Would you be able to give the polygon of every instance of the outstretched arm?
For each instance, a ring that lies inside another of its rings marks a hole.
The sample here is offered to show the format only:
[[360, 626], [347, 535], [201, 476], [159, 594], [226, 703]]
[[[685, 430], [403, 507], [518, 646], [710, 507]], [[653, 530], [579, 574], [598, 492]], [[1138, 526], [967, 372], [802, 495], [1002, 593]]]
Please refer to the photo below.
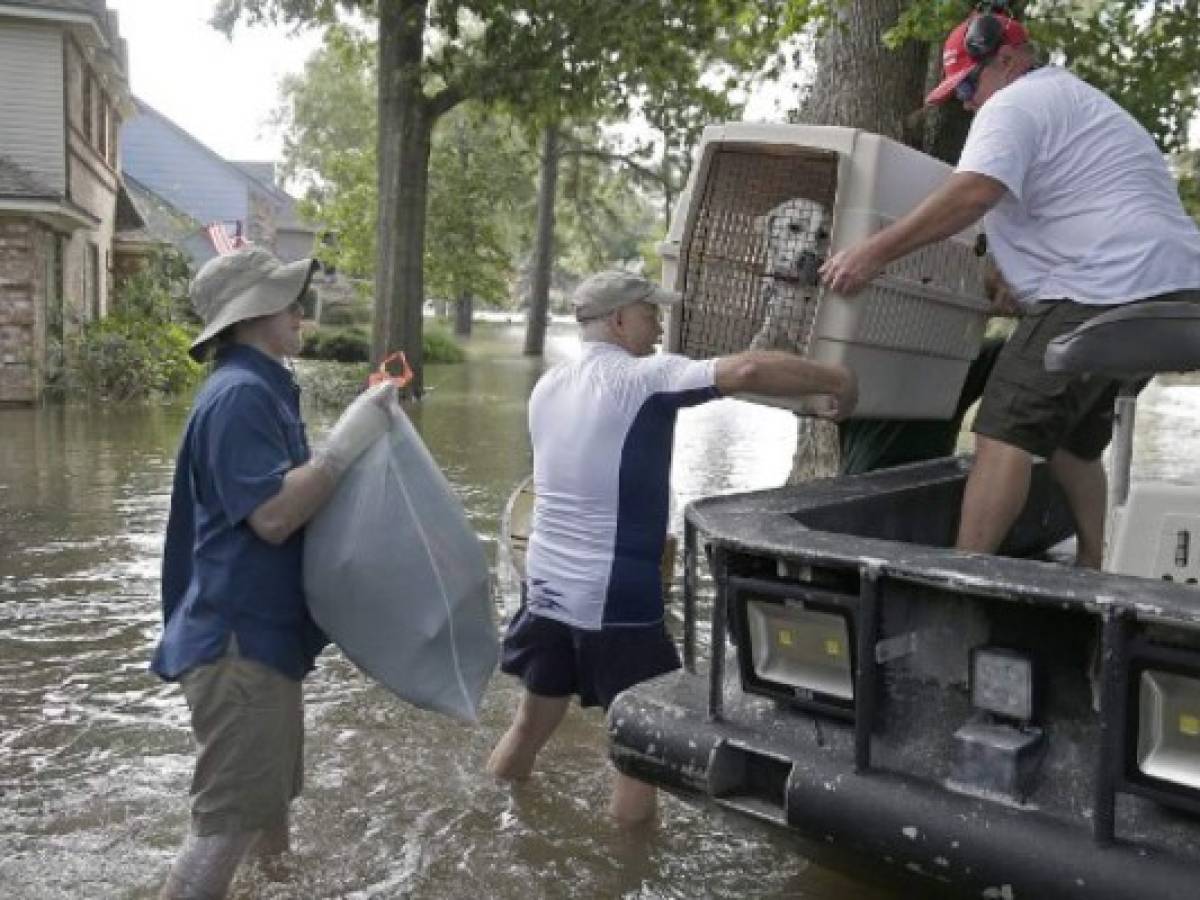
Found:
[[779, 351], [752, 350], [721, 358], [716, 361], [715, 378], [717, 390], [723, 395], [739, 393], [754, 393], [781, 397], [830, 396], [833, 406], [826, 412], [830, 417], [843, 418], [852, 412], [857, 402], [857, 380], [852, 371], [843, 366], [805, 360], [793, 354]]
[[866, 239], [835, 254], [821, 268], [822, 281], [829, 288], [843, 295], [857, 294], [880, 273], [887, 264], [920, 248], [958, 233], [976, 222], [1003, 197], [1006, 189], [1002, 182], [985, 175], [968, 172], [954, 174], [910, 213]]

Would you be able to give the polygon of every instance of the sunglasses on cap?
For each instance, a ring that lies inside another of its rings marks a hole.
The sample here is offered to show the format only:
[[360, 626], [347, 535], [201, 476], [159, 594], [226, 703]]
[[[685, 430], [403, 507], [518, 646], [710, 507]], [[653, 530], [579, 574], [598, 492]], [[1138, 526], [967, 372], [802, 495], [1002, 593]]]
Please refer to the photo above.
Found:
[[967, 75], [955, 86], [955, 95], [958, 100], [963, 103], [969, 102], [974, 96], [977, 90], [979, 78], [986, 63], [979, 63], [971, 69]]

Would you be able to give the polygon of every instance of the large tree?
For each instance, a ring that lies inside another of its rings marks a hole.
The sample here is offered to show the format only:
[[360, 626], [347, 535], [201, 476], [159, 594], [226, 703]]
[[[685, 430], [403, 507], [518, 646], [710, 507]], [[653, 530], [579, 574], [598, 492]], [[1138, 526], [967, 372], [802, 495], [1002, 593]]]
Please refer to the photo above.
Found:
[[[456, 330], [466, 332], [473, 303], [506, 304], [514, 270], [525, 269], [533, 228], [535, 153], [532, 136], [509, 116], [468, 101], [441, 118], [434, 132], [431, 151], [425, 262], [426, 289], [430, 296], [456, 299]], [[337, 24], [325, 30], [323, 44], [306, 63], [303, 71], [284, 80], [274, 122], [284, 132], [284, 170], [305, 191], [304, 212], [337, 237], [322, 248], [322, 256], [344, 273], [361, 279], [373, 273], [376, 261], [376, 62], [374, 37]], [[602, 151], [604, 137], [598, 126], [574, 126], [562, 138], [570, 147], [562, 163], [562, 184], [555, 215], [559, 237], [553, 263], [561, 276], [640, 256], [642, 245], [653, 236], [655, 224], [645, 192], [638, 189], [628, 166]], [[521, 297], [531, 295], [527, 277], [518, 281]]]
[[[729, 99], [729, 92], [745, 93], [770, 67], [782, 9], [773, 4], [747, 4], [715, 34], [711, 44], [694, 48], [675, 65], [643, 72], [641, 89], [631, 97], [625, 91], [617, 94], [611, 109], [597, 109], [594, 116], [625, 123], [632, 112], [653, 136], [627, 151], [609, 149], [601, 139], [579, 140], [557, 122], [546, 126], [542, 137], [533, 286], [525, 345], [525, 354], [540, 355], [544, 344], [550, 273], [555, 255], [555, 193], [559, 167], [566, 159], [587, 156], [618, 163], [661, 195], [664, 231], [676, 197], [686, 181], [694, 147], [704, 125], [738, 118], [740, 107]], [[719, 81], [719, 89], [705, 82]]]
[[321, 257], [347, 276], [363, 280], [374, 272], [376, 243], [377, 177], [377, 87], [374, 40], [355, 29], [334, 25], [324, 32], [322, 46], [309, 57], [301, 73], [285, 76], [280, 85], [281, 104], [271, 120], [283, 133], [283, 173], [303, 191], [302, 210], [311, 221], [319, 222], [335, 238], [320, 249]]
[[[817, 66], [814, 78], [793, 118], [809, 124], [832, 125], [862, 128], [918, 147], [936, 143], [937, 137], [927, 134], [914, 110], [919, 110], [929, 71], [929, 46], [912, 40], [892, 50], [883, 38], [897, 23], [909, 4], [908, 0], [846, 0], [833, 8], [833, 20], [820, 23], [816, 54]], [[836, 470], [839, 454], [837, 427], [825, 421], [799, 418], [797, 447], [789, 480], [795, 482], [832, 474]]]
[[745, 0], [687, 0], [644, 2], [613, 0], [220, 0], [213, 21], [228, 32], [239, 22], [329, 23], [340, 9], [377, 16], [379, 31], [378, 230], [373, 354], [377, 358], [390, 348], [404, 348], [414, 365], [416, 392], [421, 390], [421, 336], [424, 289], [423, 263], [429, 165], [433, 128], [439, 118], [468, 98], [508, 108], [529, 121], [547, 125], [603, 108], [619, 109], [651, 79], [692, 72], [695, 54], [720, 43], [729, 34], [756, 30], [764, 12], [782, 0], [756, 3]]
[[509, 226], [512, 221], [523, 217], [530, 201], [532, 172], [527, 144], [516, 125], [503, 117], [487, 115], [474, 104], [464, 104], [445, 117], [435, 133], [432, 156], [425, 261], [426, 283], [430, 294], [455, 300], [455, 333], [470, 334], [472, 313], [476, 300], [495, 305], [506, 301], [522, 234]]

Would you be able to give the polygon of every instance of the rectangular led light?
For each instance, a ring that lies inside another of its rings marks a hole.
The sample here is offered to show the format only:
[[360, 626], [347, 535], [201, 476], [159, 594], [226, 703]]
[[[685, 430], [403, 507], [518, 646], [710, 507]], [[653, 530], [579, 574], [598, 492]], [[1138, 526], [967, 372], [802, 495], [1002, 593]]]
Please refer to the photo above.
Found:
[[970, 652], [970, 685], [971, 703], [977, 709], [1022, 722], [1029, 722], [1034, 716], [1034, 675], [1032, 658], [1013, 650], [997, 647], [975, 647]]
[[1200, 789], [1200, 679], [1159, 670], [1146, 669], [1141, 672], [1139, 684], [1137, 755], [1137, 767], [1144, 775], [1194, 789]]
[[845, 616], [811, 609], [796, 603], [773, 603], [750, 599], [746, 605], [747, 621], [753, 672], [758, 679], [792, 688], [803, 694], [825, 695], [847, 701], [853, 701], [854, 688], [850, 636]]

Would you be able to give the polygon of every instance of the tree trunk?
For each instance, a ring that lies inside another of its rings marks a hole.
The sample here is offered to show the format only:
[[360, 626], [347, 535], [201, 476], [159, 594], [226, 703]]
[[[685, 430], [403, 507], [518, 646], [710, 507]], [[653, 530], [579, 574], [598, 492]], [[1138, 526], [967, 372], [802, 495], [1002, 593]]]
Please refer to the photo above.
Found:
[[456, 300], [454, 334], [465, 337], [471, 335], [473, 306], [473, 299], [470, 293], [464, 290], [460, 292]]
[[[923, 139], [921, 150], [952, 165], [956, 164], [966, 139], [972, 118], [958, 101], [934, 106], [924, 107], [925, 115]], [[929, 55], [927, 70], [926, 93], [940, 81], [942, 74], [940, 47], [936, 47]]]
[[895, 24], [901, 11], [910, 4], [908, 0], [847, 0], [834, 6], [835, 18], [817, 46], [818, 69], [811, 91], [800, 110], [800, 120], [806, 123], [860, 128], [917, 146], [921, 144], [920, 119], [929, 55], [927, 45], [910, 42], [893, 51], [882, 44], [882, 34]]
[[553, 123], [543, 130], [538, 197], [536, 244], [531, 282], [531, 293], [524, 351], [525, 355], [541, 356], [543, 352], [549, 304], [549, 292], [554, 256], [555, 202], [559, 160], [559, 136], [557, 123]]
[[[929, 63], [928, 46], [911, 42], [893, 51], [884, 46], [880, 37], [893, 25], [909, 0], [848, 0], [834, 7], [836, 19], [821, 38], [817, 50], [818, 69], [811, 89], [797, 117], [803, 123], [861, 128], [920, 147], [925, 143], [924, 120], [921, 111]], [[837, 427], [825, 420], [798, 418], [798, 439], [789, 484], [837, 474], [840, 452]]]
[[423, 389], [423, 254], [426, 217], [428, 169], [434, 118], [423, 93], [419, 77], [426, 17], [426, 0], [379, 0], [379, 55], [378, 236], [375, 310], [372, 349], [373, 363], [399, 348], [405, 352], [414, 373], [412, 393], [419, 397]]

